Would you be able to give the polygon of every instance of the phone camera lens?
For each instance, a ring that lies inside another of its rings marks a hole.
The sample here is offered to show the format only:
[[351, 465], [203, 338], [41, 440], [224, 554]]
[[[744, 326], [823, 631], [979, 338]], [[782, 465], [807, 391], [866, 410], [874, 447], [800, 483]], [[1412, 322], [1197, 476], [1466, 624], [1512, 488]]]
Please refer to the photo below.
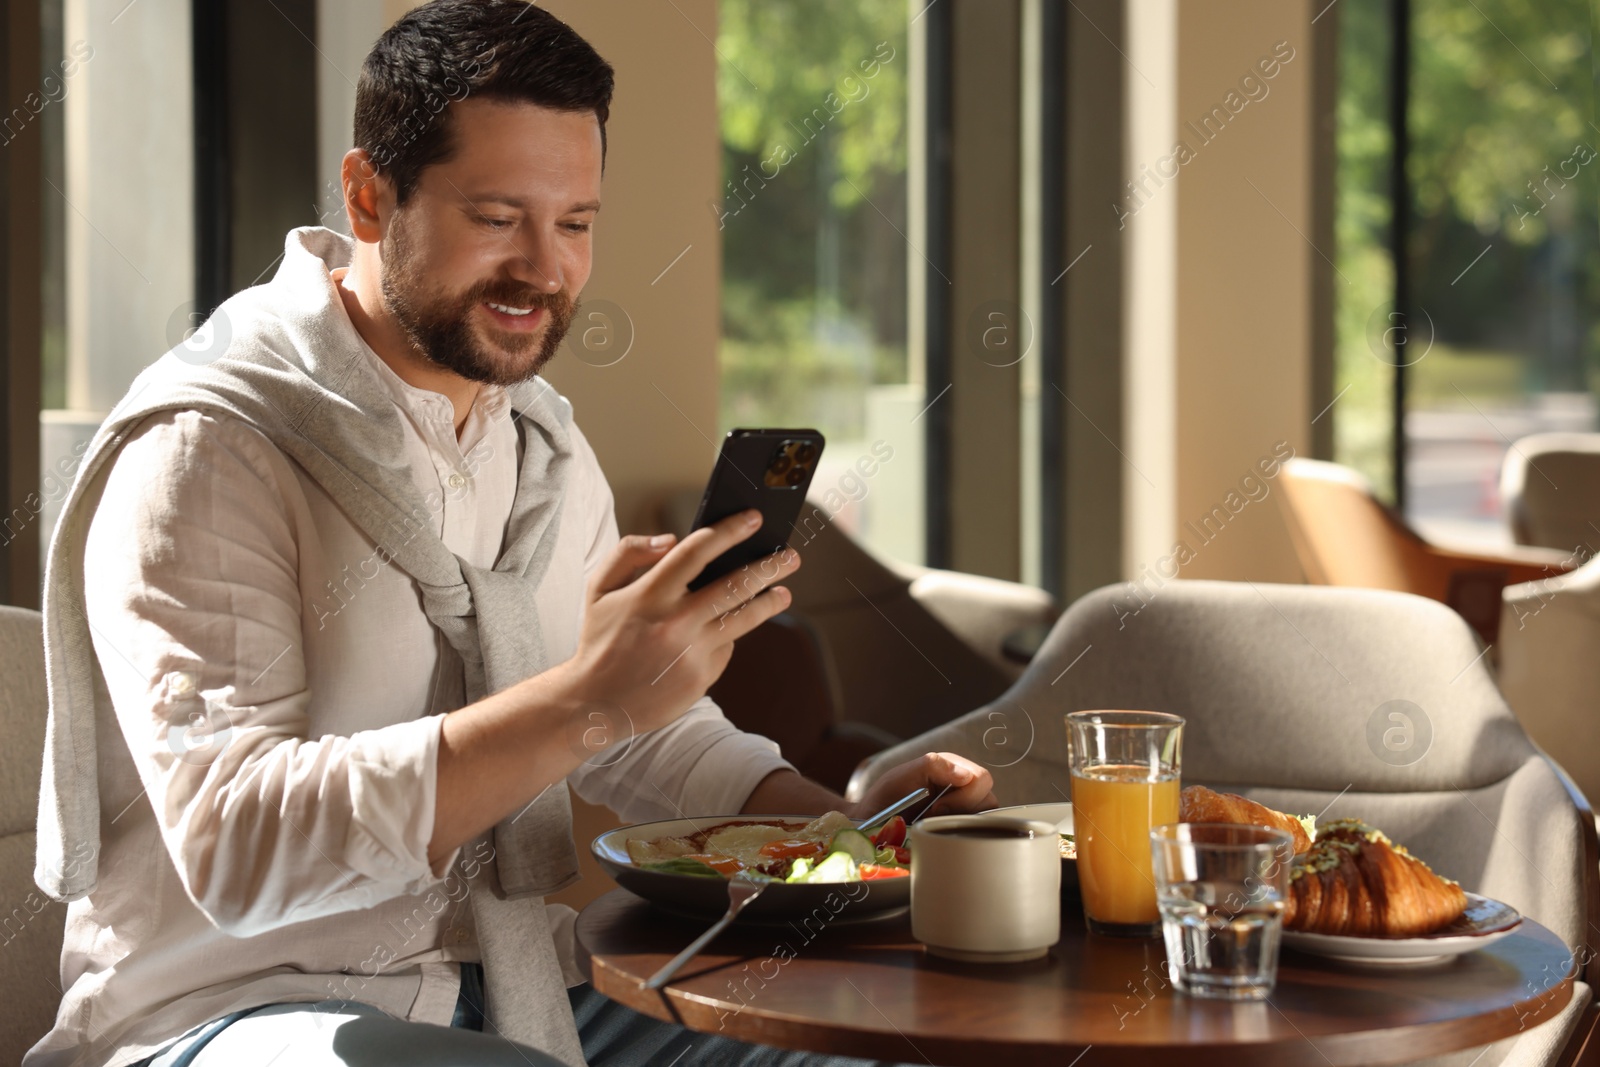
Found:
[[788, 455], [781, 453], [774, 458], [770, 464], [769, 469], [772, 474], [776, 476], [780, 476], [784, 475], [791, 470], [792, 464]]
[[788, 470], [786, 477], [787, 484], [791, 486], [797, 486], [804, 480], [805, 472], [802, 467], [794, 467]]
[[811, 463], [815, 459], [816, 453], [815, 446], [809, 442], [801, 442], [794, 448], [794, 461], [802, 465]]

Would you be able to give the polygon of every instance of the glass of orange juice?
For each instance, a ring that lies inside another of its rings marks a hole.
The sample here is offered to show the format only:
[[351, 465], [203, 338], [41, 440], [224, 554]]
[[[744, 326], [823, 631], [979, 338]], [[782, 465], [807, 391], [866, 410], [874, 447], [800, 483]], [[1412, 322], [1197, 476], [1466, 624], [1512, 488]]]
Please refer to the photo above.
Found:
[[1065, 715], [1070, 748], [1071, 793], [1080, 889], [1089, 930], [1104, 935], [1153, 938], [1160, 935], [1160, 924], [1149, 842], [1152, 827], [1178, 822], [1183, 717], [1158, 711], [1078, 711]]

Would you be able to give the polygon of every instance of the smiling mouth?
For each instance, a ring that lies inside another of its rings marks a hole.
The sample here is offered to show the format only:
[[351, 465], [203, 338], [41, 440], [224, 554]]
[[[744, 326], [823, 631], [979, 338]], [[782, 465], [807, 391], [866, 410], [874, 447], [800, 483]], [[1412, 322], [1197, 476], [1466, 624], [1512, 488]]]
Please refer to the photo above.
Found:
[[515, 333], [531, 332], [540, 328], [547, 317], [542, 307], [520, 307], [497, 302], [485, 301], [482, 305], [493, 323], [500, 329]]

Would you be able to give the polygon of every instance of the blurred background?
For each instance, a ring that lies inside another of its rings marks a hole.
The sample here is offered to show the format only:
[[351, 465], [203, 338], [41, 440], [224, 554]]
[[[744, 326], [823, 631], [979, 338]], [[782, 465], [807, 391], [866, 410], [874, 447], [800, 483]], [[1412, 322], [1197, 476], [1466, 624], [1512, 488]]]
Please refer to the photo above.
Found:
[[[1508, 542], [1496, 480], [1510, 442], [1541, 429], [1595, 430], [1600, 288], [1591, 10], [1580, 0], [774, 0], [552, 0], [619, 70], [596, 272], [553, 382], [570, 396], [614, 483], [624, 530], [662, 528], [665, 501], [702, 483], [722, 434], [732, 426], [816, 426], [830, 441], [813, 494], [836, 525], [880, 558], [1026, 582], [1064, 601], [1106, 582], [1148, 574], [1182, 542], [1184, 576], [1299, 581], [1298, 564], [1272, 506], [1230, 495], [1275, 448], [1350, 464], [1429, 538], [1492, 545]], [[6, 208], [5, 598], [35, 604], [44, 543], [82, 445], [140, 368], [193, 334], [226, 295], [271, 277], [292, 226], [345, 226], [337, 182], [361, 60], [373, 39], [411, 4], [391, 0], [7, 0], [3, 129]], [[855, 465], [875, 448], [892, 456], [867, 477]]]

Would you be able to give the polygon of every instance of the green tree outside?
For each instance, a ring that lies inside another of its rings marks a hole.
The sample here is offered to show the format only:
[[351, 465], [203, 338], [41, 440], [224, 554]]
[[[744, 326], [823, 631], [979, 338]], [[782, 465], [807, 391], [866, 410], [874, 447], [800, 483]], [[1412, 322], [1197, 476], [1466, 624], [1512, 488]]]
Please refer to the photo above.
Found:
[[907, 7], [905, 0], [723, 0], [719, 6], [718, 83], [724, 178], [721, 205], [714, 205], [723, 238], [722, 424], [732, 425], [811, 425], [839, 438], [859, 438], [864, 432], [864, 397], [869, 386], [906, 379], [905, 302]]
[[[1600, 129], [1596, 129], [1589, 0], [1413, 0], [1409, 175], [1413, 198], [1408, 257], [1414, 302], [1432, 324], [1434, 347], [1408, 371], [1408, 409], [1415, 411], [1522, 405], [1541, 392], [1593, 392], [1600, 351], [1592, 310], [1600, 298], [1600, 202], [1596, 196]], [[1337, 456], [1392, 491], [1389, 457], [1393, 369], [1373, 354], [1374, 316], [1392, 298], [1394, 266], [1388, 253], [1390, 139], [1387, 119], [1390, 0], [1345, 0], [1340, 5], [1337, 232], [1337, 390], [1349, 388], [1334, 410]], [[1416, 343], [1420, 311], [1409, 325]]]

